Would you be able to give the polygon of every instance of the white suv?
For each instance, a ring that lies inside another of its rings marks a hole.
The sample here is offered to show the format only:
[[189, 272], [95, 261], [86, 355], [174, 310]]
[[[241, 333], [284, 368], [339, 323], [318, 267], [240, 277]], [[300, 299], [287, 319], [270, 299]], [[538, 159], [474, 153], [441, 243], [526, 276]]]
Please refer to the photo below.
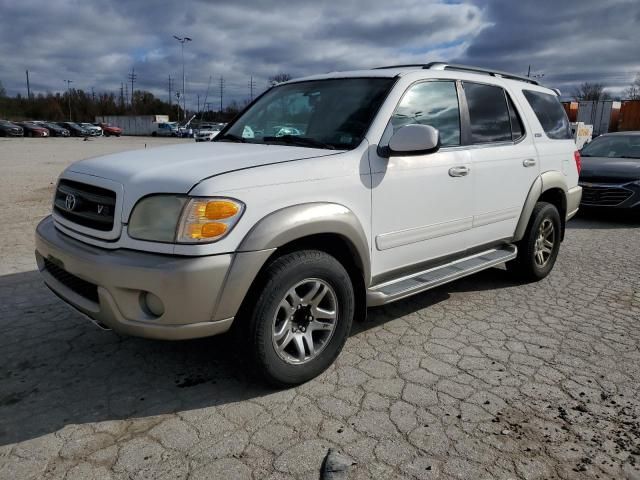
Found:
[[257, 99], [210, 143], [181, 145], [123, 153], [77, 162], [64, 171], [57, 184], [52, 214], [37, 226], [37, 263], [46, 283], [57, 295], [100, 325], [128, 334], [163, 339], [183, 339], [221, 334], [233, 327], [264, 377], [277, 385], [296, 385], [321, 373], [336, 359], [348, 336], [354, 319], [364, 317], [367, 306], [385, 304], [502, 263], [526, 280], [543, 279], [554, 266], [567, 221], [577, 212], [581, 194], [578, 179], [580, 162], [566, 117], [555, 92], [529, 79], [471, 67], [434, 63], [313, 76], [276, 85]]

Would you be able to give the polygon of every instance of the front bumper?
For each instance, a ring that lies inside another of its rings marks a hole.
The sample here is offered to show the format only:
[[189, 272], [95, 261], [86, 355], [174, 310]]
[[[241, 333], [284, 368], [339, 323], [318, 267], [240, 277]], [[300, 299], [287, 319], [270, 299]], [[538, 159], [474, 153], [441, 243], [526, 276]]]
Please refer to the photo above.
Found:
[[[159, 339], [176, 340], [216, 335], [229, 329], [240, 302], [253, 278], [233, 283], [233, 291], [227, 293], [228, 301], [220, 302], [234, 255], [228, 254], [199, 257], [180, 257], [123, 250], [104, 250], [73, 239], [56, 230], [52, 217], [47, 217], [38, 226], [36, 232], [36, 259], [45, 283], [60, 298], [99, 324], [125, 334]], [[145, 305], [144, 296], [148, 291], [161, 300], [165, 312], [159, 316], [153, 315]], [[216, 311], [225, 317], [217, 319]], [[244, 272], [251, 276], [251, 271]]]

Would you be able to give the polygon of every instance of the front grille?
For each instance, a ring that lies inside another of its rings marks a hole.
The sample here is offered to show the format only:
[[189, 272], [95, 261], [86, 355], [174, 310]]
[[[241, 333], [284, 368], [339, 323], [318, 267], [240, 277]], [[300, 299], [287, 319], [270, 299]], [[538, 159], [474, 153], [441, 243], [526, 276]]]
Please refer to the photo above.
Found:
[[82, 297], [95, 303], [99, 303], [98, 291], [96, 285], [86, 281], [68, 272], [47, 259], [44, 259], [44, 266], [45, 270], [61, 283]]
[[597, 186], [583, 186], [582, 195], [582, 204], [586, 205], [603, 206], [617, 206], [629, 198], [633, 193], [632, 191], [619, 187]]
[[113, 191], [91, 185], [68, 180], [60, 180], [54, 199], [54, 211], [65, 219], [86, 227], [102, 231], [112, 231], [114, 223], [114, 215], [116, 200], [116, 195]]

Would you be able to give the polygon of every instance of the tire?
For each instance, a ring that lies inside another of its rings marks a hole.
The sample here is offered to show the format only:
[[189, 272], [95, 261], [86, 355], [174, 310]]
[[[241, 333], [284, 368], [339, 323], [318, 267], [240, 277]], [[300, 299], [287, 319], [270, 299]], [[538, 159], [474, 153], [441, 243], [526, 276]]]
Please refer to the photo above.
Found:
[[104, 134], [105, 137], [110, 137], [110, 133], [106, 132]]
[[[248, 310], [248, 323], [242, 326], [236, 338], [248, 340], [249, 354], [253, 361], [256, 370], [264, 380], [276, 387], [286, 387], [301, 384], [319, 375], [331, 365], [340, 353], [350, 333], [355, 311], [355, 299], [354, 290], [348, 272], [335, 258], [324, 252], [316, 250], [302, 250], [283, 255], [275, 260], [266, 268], [257, 292], [258, 298]], [[314, 348], [312, 353], [309, 341]]]
[[153, 137], [157, 137], [157, 132], [153, 131], [151, 135]]
[[507, 263], [507, 269], [524, 281], [531, 282], [538, 281], [546, 277], [551, 271], [556, 261], [560, 246], [561, 238], [561, 222], [559, 213], [555, 205], [545, 202], [538, 202], [535, 206], [523, 238], [517, 245], [518, 249], [517, 259]]

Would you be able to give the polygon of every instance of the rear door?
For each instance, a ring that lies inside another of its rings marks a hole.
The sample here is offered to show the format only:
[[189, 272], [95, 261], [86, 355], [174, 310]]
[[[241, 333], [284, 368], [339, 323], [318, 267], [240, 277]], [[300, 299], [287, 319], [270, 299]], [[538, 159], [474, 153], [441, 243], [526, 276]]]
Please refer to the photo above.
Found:
[[473, 221], [473, 230], [471, 238], [471, 248], [512, 238], [525, 201], [531, 187], [539, 173], [539, 163], [532, 135], [528, 134], [518, 107], [509, 93], [502, 86], [464, 81], [463, 86], [468, 112], [469, 125], [466, 133], [471, 159], [472, 176], [474, 180]]

